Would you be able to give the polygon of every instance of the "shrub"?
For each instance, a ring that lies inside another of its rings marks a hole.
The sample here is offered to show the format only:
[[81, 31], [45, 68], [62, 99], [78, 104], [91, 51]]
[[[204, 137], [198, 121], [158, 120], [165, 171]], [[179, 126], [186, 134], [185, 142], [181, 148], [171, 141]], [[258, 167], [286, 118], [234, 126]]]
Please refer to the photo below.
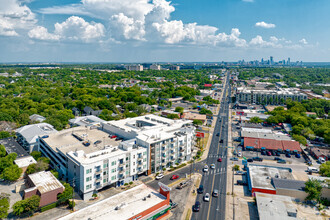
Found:
[[43, 212], [51, 209], [56, 207], [57, 205], [57, 203], [54, 203], [41, 207], [40, 211]]
[[161, 169], [164, 171], [166, 171], [166, 168]]
[[68, 203], [70, 209], [73, 209], [75, 206], [75, 202], [72, 200], [71, 199]]
[[133, 181], [129, 182], [130, 185], [134, 184], [133, 183]]
[[124, 186], [127, 186], [128, 184], [129, 183], [125, 183]]
[[95, 192], [92, 196], [92, 197], [96, 198], [98, 196]]

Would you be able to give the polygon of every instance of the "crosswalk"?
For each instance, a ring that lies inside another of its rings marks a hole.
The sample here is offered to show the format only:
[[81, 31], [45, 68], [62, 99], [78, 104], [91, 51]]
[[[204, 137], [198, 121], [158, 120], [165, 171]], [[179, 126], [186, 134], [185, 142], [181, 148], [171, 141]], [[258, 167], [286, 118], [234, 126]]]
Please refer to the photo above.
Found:
[[209, 175], [214, 175], [212, 174], [217, 175], [222, 174], [227, 172], [225, 168], [223, 167], [221, 168], [213, 169], [209, 169], [209, 170], [208, 172], [204, 172], [203, 174], [204, 176]]
[[222, 158], [226, 158], [227, 156], [228, 155], [223, 155], [223, 156], [220, 154], [209, 154], [208, 157], [213, 158], [217, 158], [221, 157]]

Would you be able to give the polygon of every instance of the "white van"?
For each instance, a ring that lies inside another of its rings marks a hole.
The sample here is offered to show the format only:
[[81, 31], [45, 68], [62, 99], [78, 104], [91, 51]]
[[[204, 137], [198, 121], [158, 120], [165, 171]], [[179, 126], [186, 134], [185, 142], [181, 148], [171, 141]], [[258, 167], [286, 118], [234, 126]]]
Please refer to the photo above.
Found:
[[308, 167], [307, 170], [307, 172], [316, 173], [318, 173], [319, 172], [317, 168], [313, 167]]
[[326, 162], [324, 158], [320, 157], [319, 156], [318, 161], [321, 163], [325, 163]]

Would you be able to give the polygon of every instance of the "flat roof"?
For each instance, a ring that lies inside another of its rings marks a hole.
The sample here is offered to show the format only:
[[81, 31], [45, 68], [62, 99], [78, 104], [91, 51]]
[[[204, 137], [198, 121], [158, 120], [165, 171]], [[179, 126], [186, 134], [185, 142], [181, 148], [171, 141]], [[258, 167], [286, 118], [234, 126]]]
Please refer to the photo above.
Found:
[[80, 126], [91, 126], [102, 122], [106, 122], [106, 121], [100, 118], [93, 115], [89, 115], [87, 116], [77, 117], [69, 120], [70, 123]]
[[34, 185], [34, 187], [36, 187], [41, 194], [44, 193], [55, 190], [59, 188], [63, 188], [64, 190], [64, 187], [56, 177], [49, 171], [43, 171], [36, 173], [28, 175], [28, 176]]
[[[62, 220], [79, 220], [92, 219], [94, 220], [99, 219], [101, 220], [106, 219], [125, 220], [138, 214], [166, 200], [166, 197], [162, 195], [153, 189], [144, 184], [142, 184], [103, 200], [87, 207], [79, 210], [59, 219]], [[120, 208], [116, 210], [116, 207], [120, 207]], [[145, 196], [147, 198], [144, 200]], [[147, 196], [150, 195], [150, 198]]]
[[21, 157], [15, 160], [14, 161], [15, 164], [19, 166], [18, 167], [22, 168], [27, 167], [31, 164], [34, 164], [38, 162], [31, 156], [27, 156], [25, 157]]
[[243, 130], [242, 132], [241, 130], [241, 136], [244, 137], [255, 138], [266, 139], [283, 140], [291, 140], [291, 137], [286, 134], [281, 133], [277, 133], [271, 132], [273, 133], [257, 132], [247, 131]]
[[[47, 138], [42, 138], [43, 141], [47, 143], [49, 147], [50, 147], [56, 152], [60, 151], [65, 154], [71, 151], [82, 150], [87, 154], [99, 151], [103, 149], [108, 146], [112, 146], [113, 147], [118, 146], [120, 142], [110, 138], [108, 133], [102, 131], [95, 128], [79, 126], [81, 127], [77, 127], [68, 129], [57, 132], [58, 133], [49, 134]], [[84, 145], [85, 141], [90, 143], [89, 147]]]
[[305, 185], [305, 181], [301, 181], [297, 180], [287, 179], [273, 178], [272, 180], [274, 185], [276, 189], [288, 189], [293, 190], [304, 191]]
[[288, 196], [276, 195], [260, 193], [256, 193], [256, 200], [259, 216], [260, 219], [275, 220], [288, 220], [297, 219], [297, 210], [293, 202], [292, 203], [292, 198]]
[[290, 168], [280, 167], [262, 165], [250, 164], [248, 164], [249, 174], [250, 179], [252, 188], [262, 188], [264, 189], [275, 190], [275, 188], [272, 183], [272, 178], [289, 179], [294, 179], [293, 174], [292, 176], [292, 171]]
[[17, 129], [16, 128], [16, 132], [22, 135], [26, 140], [30, 144], [35, 142], [38, 136], [48, 135], [57, 131], [53, 126], [47, 123], [38, 123], [40, 124], [36, 124], [28, 125], [24, 126]]
[[16, 141], [13, 137], [9, 137], [0, 140], [0, 144], [1, 144], [5, 147], [6, 151], [8, 154], [12, 153], [16, 153], [17, 154], [17, 158], [20, 158], [24, 157], [29, 156], [29, 155], [23, 147], [19, 144]]

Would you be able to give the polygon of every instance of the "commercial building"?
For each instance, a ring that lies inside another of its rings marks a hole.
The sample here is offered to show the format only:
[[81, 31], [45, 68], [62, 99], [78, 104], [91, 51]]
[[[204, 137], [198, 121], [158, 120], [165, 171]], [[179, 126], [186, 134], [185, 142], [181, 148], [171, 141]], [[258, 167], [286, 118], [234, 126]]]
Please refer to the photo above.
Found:
[[64, 187], [56, 177], [49, 171], [43, 171], [41, 172], [40, 172], [28, 175], [26, 181], [26, 188], [24, 191], [24, 199], [28, 198], [34, 195], [38, 195], [40, 198], [40, 207], [53, 203], [57, 201], [57, 196], [58, 194], [63, 192], [65, 188]]
[[181, 117], [183, 119], [190, 120], [194, 121], [192, 120], [198, 120], [203, 122], [204, 124], [207, 119], [206, 115], [198, 114], [199, 113], [184, 112]]
[[330, 156], [330, 149], [324, 148], [312, 147], [310, 150], [311, 155], [312, 155], [318, 159], [321, 157], [327, 161], [329, 160]]
[[125, 66], [126, 69], [132, 71], [143, 71], [144, 69], [142, 65], [138, 64], [139, 65], [129, 65]]
[[47, 123], [41, 123], [37, 124], [27, 125], [20, 128], [16, 129], [17, 142], [26, 150], [29, 152], [36, 151], [38, 148], [38, 140], [39, 136], [41, 137], [45, 137], [49, 135], [49, 134], [56, 133], [57, 131], [53, 126]]
[[103, 130], [110, 134], [114, 134], [126, 140], [136, 139], [136, 146], [147, 149], [148, 155], [148, 162], [150, 165], [148, 168], [148, 175], [160, 171], [164, 168], [168, 168], [178, 163], [190, 160], [192, 148], [195, 142], [195, 128], [192, 124], [192, 120], [184, 120], [182, 119], [174, 120], [150, 114], [148, 115], [125, 119], [117, 121], [110, 121], [106, 123], [102, 123]]
[[69, 120], [69, 122], [71, 127], [76, 126], [99, 126], [101, 122], [105, 122], [105, 120], [99, 118], [93, 115], [89, 115], [87, 116], [77, 117]]
[[150, 69], [153, 70], [160, 70], [161, 69], [160, 65], [155, 64], [151, 64], [153, 65], [150, 65]]
[[200, 90], [200, 96], [204, 96], [202, 97], [208, 96], [212, 96], [215, 92], [215, 90]]
[[301, 153], [301, 148], [299, 142], [291, 140], [279, 140], [273, 139], [253, 138], [249, 138], [245, 137], [244, 140], [244, 148], [248, 150], [255, 150], [259, 151], [262, 150], [267, 150], [283, 152], [294, 153]]
[[275, 132], [271, 131], [270, 133], [266, 132], [269, 129], [261, 129], [259, 130], [253, 130], [255, 131], [247, 130], [242, 130], [241, 133], [241, 137], [246, 138], [254, 138], [265, 139], [282, 140], [288, 140], [286, 141], [292, 140], [291, 137], [286, 134], [281, 133], [279, 132]]
[[259, 219], [264, 220], [286, 220], [297, 219], [298, 212], [293, 202], [291, 197], [287, 196], [272, 195], [261, 193], [256, 193], [256, 201], [258, 210], [259, 218]]
[[269, 104], [284, 103], [285, 101], [286, 100], [290, 98], [294, 101], [298, 101], [300, 102], [307, 99], [307, 95], [296, 90], [291, 88], [279, 88], [270, 90], [264, 89], [259, 89], [261, 90], [251, 88], [243, 87], [238, 87], [236, 93], [236, 101], [240, 103], [247, 103], [254, 104], [252, 103], [261, 104]]
[[119, 186], [137, 179], [139, 175], [145, 174], [149, 167], [148, 161], [147, 148], [138, 146], [135, 139], [122, 142], [112, 138], [106, 133], [94, 127], [85, 127], [82, 126], [60, 131], [50, 135], [46, 138], [39, 138], [39, 150], [45, 156], [51, 159], [50, 165], [58, 171], [60, 176], [70, 182], [75, 182], [76, 191], [85, 199], [89, 199], [96, 190], [99, 190], [108, 185]]
[[146, 184], [142, 184], [103, 200], [87, 207], [79, 210], [59, 219], [62, 220], [79, 220], [86, 219], [101, 220], [105, 219], [126, 220], [137, 220], [161, 219], [168, 216], [170, 208], [170, 188], [166, 189], [165, 185], [160, 189], [160, 193], [150, 188]]

